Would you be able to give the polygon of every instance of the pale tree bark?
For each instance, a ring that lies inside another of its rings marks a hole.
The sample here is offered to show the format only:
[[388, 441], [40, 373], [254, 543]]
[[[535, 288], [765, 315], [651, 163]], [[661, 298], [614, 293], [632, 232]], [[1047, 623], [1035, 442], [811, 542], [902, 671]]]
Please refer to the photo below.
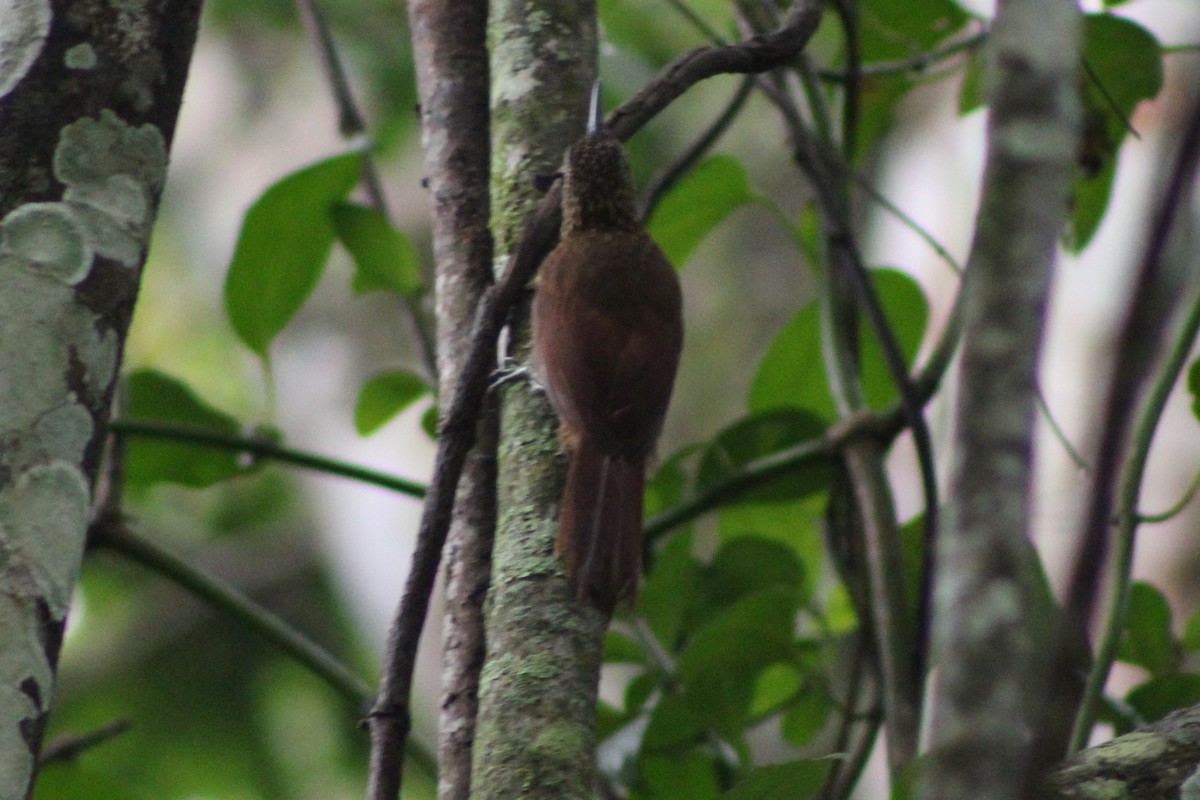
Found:
[[[596, 692], [605, 620], [600, 613], [575, 601], [553, 547], [562, 469], [554, 418], [544, 397], [531, 392], [529, 385], [513, 383], [504, 391], [498, 471], [498, 521], [487, 615], [487, 655], [480, 681], [480, 706], [475, 746], [472, 796], [483, 798], [583, 798], [593, 796]], [[557, 1], [535, 4], [499, 0], [493, 2], [490, 29], [492, 82], [493, 228], [499, 254], [513, 248], [526, 215], [538, 199], [533, 177], [557, 171], [565, 148], [584, 131], [588, 93], [596, 75], [596, 11], [594, 3]], [[525, 358], [528, 343], [527, 302], [517, 308], [510, 330], [514, 356]]]
[[1049, 281], [1064, 220], [1079, 118], [1077, 29], [1079, 12], [1070, 0], [1005, 0], [999, 4], [989, 43], [990, 90], [988, 156], [976, 231], [963, 288], [965, 329], [957, 415], [956, 448], [947, 529], [938, 549], [934, 636], [938, 678], [931, 724], [932, 751], [922, 774], [922, 798], [1013, 798], [1022, 796], [1031, 761], [1030, 732], [1039, 722], [1035, 715], [1052, 621], [1039, 584], [1028, 543], [1035, 381]]
[[79, 571], [113, 388], [165, 175], [167, 159], [196, 32], [200, 3], [160, 0], [124, 5], [19, 0], [0, 6], [0, 784], [3, 797], [24, 797], [32, 791], [64, 626]]
[[1130, 733], [1079, 753], [1056, 767], [1049, 776], [1039, 795], [1039, 800], [1109, 800], [1113, 798], [1136, 798], [1140, 800], [1177, 800], [1195, 797], [1200, 793], [1200, 706], [1177, 711], [1152, 724], [1141, 727]]
[[[432, 201], [433, 241], [436, 280], [438, 376], [440, 405], [444, 412], [453, 396], [469, 350], [476, 305], [491, 280], [492, 241], [489, 226], [489, 73], [486, 43], [487, 1], [477, 0], [451, 4], [435, 0], [410, 0], [409, 11], [420, 98], [425, 177]], [[478, 696], [478, 676], [484, 653], [483, 608], [490, 572], [490, 553], [495, 520], [495, 455], [497, 415], [493, 402], [481, 409], [475, 447], [465, 463], [445, 548], [446, 601], [438, 759], [438, 792], [440, 800], [466, 800], [470, 792], [471, 757]]]

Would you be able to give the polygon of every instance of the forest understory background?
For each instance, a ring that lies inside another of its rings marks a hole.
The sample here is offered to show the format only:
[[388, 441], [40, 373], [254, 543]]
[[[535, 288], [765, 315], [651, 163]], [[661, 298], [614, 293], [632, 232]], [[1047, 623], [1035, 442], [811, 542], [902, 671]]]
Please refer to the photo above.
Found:
[[[236, 3], [212, 3], [202, 27], [171, 157], [168, 180], [124, 360], [124, 370], [154, 369], [186, 381], [205, 402], [237, 418], [280, 429], [287, 444], [424, 482], [428, 479], [435, 445], [423, 428], [429, 397], [367, 437], [356, 430], [354, 409], [360, 388], [372, 375], [418, 362], [394, 296], [351, 292], [351, 258], [338, 248], [315, 293], [271, 350], [271, 379], [229, 326], [222, 309], [222, 286], [246, 208], [272, 183], [301, 166], [346, 150], [320, 63], [286, 3]], [[311, 676], [248, 633], [158, 577], [103, 552], [89, 557], [66, 639], [50, 738], [131, 717], [133, 728], [103, 746], [136, 782], [190, 789], [193, 797], [359, 797], [366, 762], [350, 720], [355, 713]], [[161, 485], [132, 490], [128, 498], [147, 534], [249, 593], [317, 639], [349, 654], [362, 675], [375, 675], [422, 509], [417, 500], [338, 478], [268, 466], [253, 475], [200, 490]], [[1054, 581], [1062, 582], [1088, 478], [1063, 440], [1091, 459], [1104, 370], [1121, 316], [1166, 145], [1174, 146], [1195, 52], [1166, 59], [1162, 94], [1137, 108], [1120, 160], [1110, 207], [1091, 246], [1058, 264], [1039, 383], [1047, 408], [1037, 422], [1036, 535]], [[748, 202], [703, 239], [682, 271], [687, 335], [680, 375], [659, 453], [667, 456], [740, 418], [760, 357], [815, 287], [796, 262], [795, 245], [767, 208]], [[931, 80], [904, 100], [869, 169], [876, 187], [963, 263], [970, 245], [984, 153], [984, 114], [958, 115], [960, 80]], [[415, 87], [398, 5], [330, 4], [330, 15], [376, 143], [386, 196], [396, 226], [411, 238], [426, 270], [429, 264], [429, 208], [422, 175]], [[908, 227], [877, 207], [864, 206], [861, 230], [866, 263], [899, 269], [916, 278], [930, 303], [926, 353], [945, 321], [960, 279]], [[778, 169], [783, 139], [770, 106], [756, 94], [714, 151], [732, 155], [745, 167], [751, 187], [794, 218], [808, 197], [795, 172]], [[1162, 589], [1180, 621], [1200, 602], [1197, 504], [1165, 522], [1143, 526], [1135, 571]], [[1165, 411], [1143, 488], [1143, 512], [1165, 511], [1187, 494], [1200, 467], [1200, 433], [1188, 393], [1180, 386]], [[638, 135], [629, 147], [638, 184], [645, 187], [664, 158], [720, 112], [741, 78], [726, 75], [700, 85]], [[414, 740], [426, 753], [436, 750], [440, 625], [433, 619], [425, 628], [414, 693]], [[1200, 13], [1182, 0], [1138, 0], [1119, 9], [1172, 46], [1200, 38]], [[887, 459], [901, 523], [918, 514], [923, 499], [907, 433]], [[607, 97], [631, 96], [655, 70], [603, 45], [599, 65]], [[925, 411], [936, 445], [943, 450], [950, 438], [953, 379]], [[686, 22], [672, 17], [658, 46], [671, 53], [697, 43]], [[429, 763], [417, 758], [408, 780], [429, 787]], [[620, 698], [619, 667], [602, 685], [602, 697]], [[1132, 686], [1141, 673], [1119, 667], [1113, 686]], [[38, 797], [54, 798], [56, 775], [48, 768]], [[153, 741], [158, 758], [142, 758], [144, 743]]]

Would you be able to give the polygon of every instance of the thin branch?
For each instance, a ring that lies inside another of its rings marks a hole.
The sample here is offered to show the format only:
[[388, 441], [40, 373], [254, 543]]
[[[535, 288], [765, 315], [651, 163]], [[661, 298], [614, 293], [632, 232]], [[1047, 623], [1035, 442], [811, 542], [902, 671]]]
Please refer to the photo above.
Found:
[[[333, 37], [326, 20], [315, 0], [295, 0], [301, 19], [321, 58], [321, 62], [339, 114], [339, 130], [344, 138], [351, 139], [367, 136], [367, 127], [355, 101]], [[426, 373], [431, 380], [438, 374], [433, 337], [424, 322], [419, 299], [405, 296], [406, 318], [412, 338], [416, 344]], [[390, 215], [378, 170], [369, 147], [362, 147], [362, 182], [372, 207], [390, 221]]]
[[732, 45], [697, 48], [672, 61], [639, 93], [610, 115], [606, 123], [615, 136], [625, 141], [692, 86], [701, 81], [719, 74], [743, 74], [764, 72], [789, 62], [801, 52], [819, 24], [824, 4], [821, 0], [798, 0], [791, 7], [777, 30]]
[[[1116, 530], [1114, 536], [1114, 556], [1108, 571], [1104, 626], [1071, 737], [1069, 752], [1073, 753], [1086, 746], [1124, 627], [1138, 524], [1144, 520], [1137, 511], [1149, 451], [1165, 405], [1190, 355], [1200, 329], [1200, 294], [1195, 294], [1168, 356], [1150, 389], [1132, 432], [1130, 447], [1116, 484]], [[1148, 262], [1162, 260], [1172, 227], [1171, 217], [1194, 181], [1197, 157], [1200, 151], [1200, 105], [1199, 100], [1193, 112], [1191, 125], [1181, 147], [1169, 188], [1164, 196], [1143, 263], [1143, 282], [1137, 298], [1151, 293], [1166, 294], [1149, 287]], [[1121, 349], [1116, 369], [1126, 368], [1139, 372], [1151, 365], [1144, 360], [1153, 354], [1152, 348], [1135, 360], [1127, 345]], [[1131, 309], [1125, 334], [1156, 336], [1154, 331], [1145, 331], [1136, 320], [1137, 309]], [[1154, 313], [1170, 318], [1160, 303], [1152, 303]], [[1105, 428], [1123, 423], [1110, 415], [1106, 420]], [[1084, 595], [1075, 600], [1087, 604], [1077, 608], [1090, 610], [1090, 603]], [[1106, 519], [1102, 530], [1097, 530], [1092, 536], [1106, 535], [1109, 523]], [[1193, 483], [1183, 502], [1189, 501], [1197, 485]]]
[[[859, 77], [881, 77], [909, 72], [923, 72], [933, 65], [966, 51], [976, 49], [985, 43], [990, 33], [986, 29], [930, 52], [895, 61], [863, 64], [859, 72]], [[844, 82], [850, 79], [850, 72], [839, 70], [820, 70], [818, 74], [824, 80], [836, 82]]]
[[664, 0], [672, 9], [682, 17], [714, 45], [722, 46], [727, 44], [726, 40], [688, 5], [682, 0]]
[[44, 767], [50, 764], [72, 761], [83, 753], [105, 743], [130, 730], [133, 723], [127, 719], [119, 719], [84, 734], [65, 736], [51, 743], [44, 749], [39, 758], [39, 767]]
[[[477, 308], [469, 352], [463, 363], [462, 373], [440, 425], [439, 447], [420, 525], [411, 568], [396, 617], [389, 632], [380, 691], [368, 718], [372, 742], [372, 774], [381, 776], [371, 795], [377, 798], [393, 798], [399, 789], [403, 763], [400, 754], [410, 729], [409, 697], [417, 648], [453, 509], [455, 495], [465, 459], [475, 440], [475, 426], [488, 378], [495, 364], [496, 343], [511, 307], [530, 281], [542, 259], [556, 243], [561, 219], [561, 191], [554, 185], [528, 218], [500, 281], [484, 293]], [[807, 43], [819, 23], [823, 6], [822, 0], [797, 0], [779, 31], [728, 47], [701, 47], [673, 61], [636, 96], [611, 115], [606, 125], [621, 139], [628, 138], [696, 82], [726, 72], [744, 73], [767, 70], [796, 56]]]
[[1070, 441], [1065, 432], [1055, 418], [1046, 400], [1040, 385], [1036, 386], [1035, 400], [1039, 411], [1045, 419], [1051, 430], [1052, 434], [1058, 441], [1068, 456], [1080, 470], [1086, 472], [1089, 468], [1087, 461], [1074, 445]]
[[1141, 137], [1139, 133], [1134, 127], [1131, 120], [1105, 86], [1086, 59], [1082, 59], [1082, 69], [1091, 84], [1095, 87], [1109, 109], [1121, 122], [1122, 126], [1136, 139], [1140, 141]]
[[1182, 512], [1194, 499], [1200, 488], [1200, 471], [1198, 471], [1182, 497], [1174, 504], [1165, 511], [1154, 514], [1140, 512], [1135, 515], [1138, 524], [1157, 524], [1169, 521]]
[[846, 65], [845, 71], [842, 125], [842, 141], [841, 154], [850, 163], [856, 151], [860, 108], [862, 71], [863, 67], [858, 24], [857, 4], [843, 0], [835, 0], [833, 6], [843, 31]]
[[136, 437], [185, 442], [250, 455], [256, 458], [281, 462], [381, 487], [416, 498], [423, 498], [427, 488], [420, 483], [343, 461], [283, 446], [268, 439], [226, 434], [195, 426], [136, 419], [113, 419], [108, 424], [109, 431], [119, 438]]
[[227, 616], [245, 625], [320, 678], [350, 702], [364, 709], [372, 697], [372, 688], [327, 651], [276, 615], [257, 603], [233, 586], [196, 568], [185, 560], [171, 554], [131, 531], [123, 518], [104, 515], [94, 522], [89, 531], [89, 545], [108, 549], [125, 557], [176, 583]]
[[724, 110], [714, 121], [679, 158], [657, 173], [643, 192], [640, 211], [642, 218], [649, 218], [664, 195], [705, 156], [736, 119], [753, 89], [755, 80], [753, 76], [747, 76], [740, 84]]

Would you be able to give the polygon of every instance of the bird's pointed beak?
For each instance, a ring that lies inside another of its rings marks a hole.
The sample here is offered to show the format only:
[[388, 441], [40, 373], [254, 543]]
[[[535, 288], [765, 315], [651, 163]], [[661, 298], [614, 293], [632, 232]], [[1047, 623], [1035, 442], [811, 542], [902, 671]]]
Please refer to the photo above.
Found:
[[587, 129], [587, 134], [595, 134], [601, 132], [603, 128], [603, 118], [601, 104], [600, 82], [598, 79], [594, 84], [592, 89], [589, 115]]

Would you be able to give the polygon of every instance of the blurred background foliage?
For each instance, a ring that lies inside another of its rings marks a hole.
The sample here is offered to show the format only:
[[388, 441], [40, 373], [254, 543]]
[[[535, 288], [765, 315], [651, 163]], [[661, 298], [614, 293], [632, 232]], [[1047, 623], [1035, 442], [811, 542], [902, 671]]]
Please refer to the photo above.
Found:
[[[427, 382], [404, 323], [405, 302], [422, 299], [413, 282], [431, 269], [411, 49], [400, 1], [323, 0], [325, 12], [367, 119], [395, 230], [364, 210], [352, 189], [359, 165], [337, 133], [337, 116], [315, 54], [288, 0], [218, 0], [208, 3], [160, 218], [128, 347], [120, 415], [291, 445], [418, 480], [427, 476], [430, 454]], [[655, 557], [637, 610], [617, 620], [607, 642], [600, 764], [611, 783], [640, 798], [781, 797], [821, 782], [826, 766], [803, 759], [832, 748], [857, 622], [821, 538], [830, 467], [817, 460], [725, 503], [717, 513], [656, 536]], [[367, 758], [360, 708], [245, 627], [144, 567], [102, 547], [89, 554], [65, 646], [49, 744], [127, 720], [129, 729], [69, 761], [46, 765], [36, 797], [56, 798], [345, 798], [362, 796]], [[803, 178], [793, 167], [775, 110], [754, 92], [711, 156], [671, 187], [650, 215], [650, 228], [683, 271], [688, 333], [681, 374], [647, 505], [649, 524], [759, 458], [813, 438], [834, 418], [819, 355], [819, 316], [811, 301], [822, 255]], [[372, 685], [385, 626], [402, 581], [419, 505], [415, 499], [223, 450], [129, 437], [124, 475], [110, 475], [138, 534], [236, 587], [315, 640]], [[943, 0], [862, 0], [858, 6], [861, 56], [867, 66], [910, 60], [910, 66], [865, 77], [850, 141], [839, 74], [846, 51], [839, 27], [826, 19], [807, 54], [826, 118], [823, 138], [962, 259], [970, 236], [980, 145], [979, 43], [988, 8]], [[1139, 198], [1146, 181], [1121, 175], [1129, 117], [1151, 142], [1170, 132], [1169, 104], [1148, 113], [1137, 105], [1159, 94], [1171, 47], [1197, 41], [1197, 10], [1169, 0], [1122, 3], [1131, 18], [1089, 17], [1086, 53], [1108, 95], [1086, 94], [1095, 132], [1092, 172], [1080, 178], [1068, 270], [1084, 270], [1115, 182]], [[727, 1], [601, 0], [601, 68], [608, 107], [633, 94], [665, 63], [688, 47], [741, 37]], [[1200, 646], [1200, 622], [1172, 625], [1171, 607], [1190, 609], [1196, 588], [1161, 572], [1162, 588], [1139, 583], [1121, 658], [1136, 667], [1107, 718], [1117, 732], [1200, 693], [1187, 656]], [[852, 203], [880, 293], [910, 363], [937, 337], [958, 280], [939, 258], [862, 194]], [[727, 106], [741, 79], [731, 76], [701, 83], [628, 145], [637, 183], [649, 186]], [[431, 622], [416, 689], [417, 726], [406, 797], [432, 797], [438, 624]], [[1050, 374], [1044, 386], [1071, 439], [1088, 453], [1086, 375]], [[915, 547], [921, 501], [905, 438], [892, 456], [891, 475]], [[894, 403], [895, 392], [866, 333], [863, 379], [872, 407]], [[1192, 457], [1168, 453], [1153, 480], [1163, 498], [1177, 497], [1197, 465]], [[1053, 439], [1043, 437], [1049, 487], [1078, 492], [1084, 482]], [[1080, 346], [1102, 347], [1115, 315], [1100, 300], [1097, 311], [1057, 311], [1059, 336], [1091, 312], [1094, 331]], [[929, 412], [936, 440], [945, 445], [947, 401], [941, 397]], [[1118, 286], [1126, 264], [1118, 264], [1084, 280]], [[1128, 206], [1109, 210], [1136, 242]], [[1154, 160], [1143, 147], [1137, 169], [1148, 174]], [[959, 47], [946, 59], [919, 60], [946, 47]], [[1049, 562], [1062, 542], [1044, 540]]]

